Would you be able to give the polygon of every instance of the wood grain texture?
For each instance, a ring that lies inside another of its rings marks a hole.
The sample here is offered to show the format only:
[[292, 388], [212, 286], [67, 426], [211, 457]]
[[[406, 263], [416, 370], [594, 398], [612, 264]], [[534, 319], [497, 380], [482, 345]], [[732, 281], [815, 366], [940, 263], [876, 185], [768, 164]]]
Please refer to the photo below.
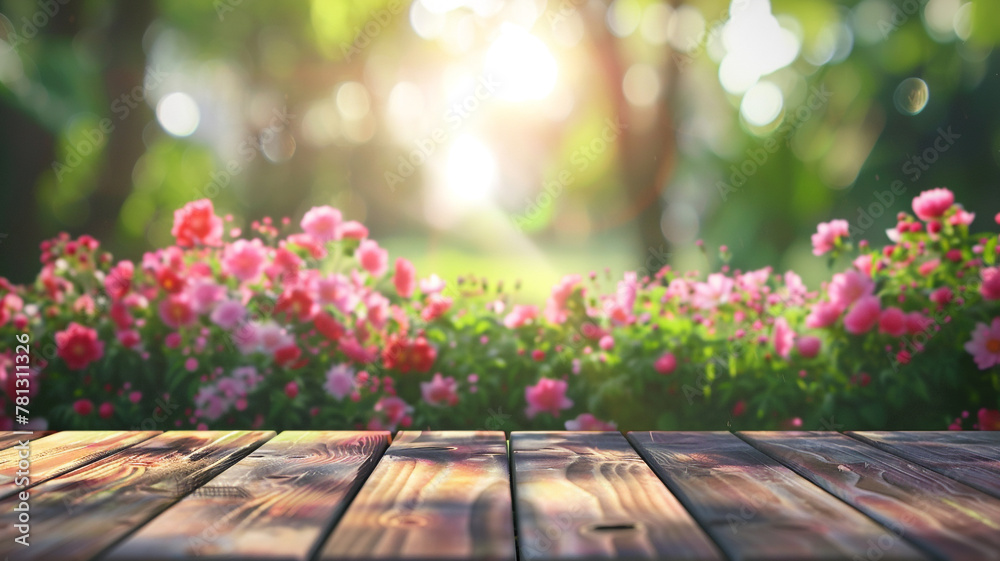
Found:
[[851, 432], [847, 434], [893, 454], [950, 477], [1000, 499], [1000, 431], [934, 431], [930, 432]]
[[[36, 485], [57, 476], [68, 472], [160, 434], [158, 431], [127, 432], [123, 431], [64, 431], [33, 441], [29, 444], [30, 458], [30, 485]], [[19, 491], [21, 487], [15, 486], [15, 476], [19, 460], [19, 449], [11, 448], [0, 451], [0, 499]]]
[[739, 434], [759, 449], [790, 467], [801, 475], [880, 522], [897, 535], [939, 558], [958, 560], [977, 560], [1000, 559], [1000, 500], [932, 471], [844, 435], [824, 432], [748, 432]]
[[12, 431], [2, 431], [0, 434], [0, 450], [4, 450], [16, 445], [21, 441], [28, 440], [36, 440], [54, 433], [54, 431], [32, 431], [32, 434], [26, 435], [19, 435]]
[[326, 432], [286, 431], [271, 440], [160, 515], [110, 552], [104, 559], [117, 561], [203, 559], [308, 560], [387, 448], [390, 436], [389, 432]]
[[0, 502], [0, 557], [10, 556], [15, 561], [42, 560], [81, 561], [92, 558], [127, 535], [274, 435], [271, 431], [239, 431], [225, 432], [180, 431], [165, 433], [71, 472], [43, 483], [31, 490], [30, 513], [30, 547], [15, 544], [13, 540], [20, 533], [13, 527], [15, 496]]
[[[923, 559], [927, 558], [872, 520], [728, 432], [631, 432], [628, 438], [722, 549], [732, 560], [824, 560], [866, 558], [869, 549], [877, 550], [881, 561]], [[879, 540], [891, 547], [878, 548]]]
[[321, 552], [320, 559], [385, 560], [398, 559], [435, 561], [449, 559], [513, 561], [515, 557], [512, 512], [505, 434], [501, 432], [425, 432], [400, 432], [368, 480], [349, 507]]
[[597, 559], [721, 559], [720, 551], [619, 432], [515, 432], [510, 435], [520, 559], [533, 561]]

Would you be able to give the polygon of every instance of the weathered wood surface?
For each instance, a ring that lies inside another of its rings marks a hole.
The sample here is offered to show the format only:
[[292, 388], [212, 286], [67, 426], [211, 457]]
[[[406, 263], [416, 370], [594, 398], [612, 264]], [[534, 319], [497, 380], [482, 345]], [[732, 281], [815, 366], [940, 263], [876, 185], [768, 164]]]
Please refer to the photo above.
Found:
[[222, 559], [303, 560], [311, 559], [319, 545], [386, 449], [391, 435], [387, 432], [328, 432], [286, 431], [271, 440], [144, 526], [104, 558], [110, 561], [138, 560]]
[[572, 559], [722, 559], [719, 550], [619, 432], [515, 432], [510, 435], [519, 548], [521, 560], [542, 561]]
[[935, 431], [931, 432], [851, 432], [847, 434], [893, 454], [952, 478], [1000, 499], [1000, 431]]
[[0, 502], [0, 557], [10, 556], [12, 561], [44, 560], [79, 561], [91, 559], [181, 498], [207, 481], [274, 435], [271, 431], [241, 431], [223, 432], [180, 431], [166, 433], [140, 443], [101, 460], [41, 484], [30, 490], [30, 547], [19, 546], [13, 541], [20, 533], [14, 526], [16, 496]]
[[870, 445], [841, 434], [818, 432], [748, 432], [739, 434], [760, 450], [777, 459], [819, 486], [880, 522], [895, 534], [939, 558], [972, 561], [977, 560], [1000, 559], [1000, 500], [931, 470], [911, 463]]
[[[927, 558], [872, 520], [728, 432], [630, 432], [628, 438], [731, 560], [785, 559], [790, 560], [865, 559], [870, 548], [876, 549], [881, 561]], [[883, 549], [872, 546], [880, 540], [893, 546]]]
[[31, 431], [33, 434], [17, 434], [12, 431], [4, 431], [0, 433], [0, 451], [17, 445], [20, 441], [29, 440], [33, 441], [54, 433], [54, 431]]
[[515, 557], [512, 512], [505, 433], [501, 432], [400, 432], [343, 516], [321, 551], [320, 559], [425, 560], [464, 559], [513, 561]]
[[[68, 472], [160, 434], [158, 431], [131, 432], [127, 431], [64, 431], [30, 442], [29, 447], [29, 461], [30, 485], [36, 485], [57, 476]], [[20, 450], [16, 447], [0, 451], [0, 499], [19, 491], [23, 487], [15, 485]]]

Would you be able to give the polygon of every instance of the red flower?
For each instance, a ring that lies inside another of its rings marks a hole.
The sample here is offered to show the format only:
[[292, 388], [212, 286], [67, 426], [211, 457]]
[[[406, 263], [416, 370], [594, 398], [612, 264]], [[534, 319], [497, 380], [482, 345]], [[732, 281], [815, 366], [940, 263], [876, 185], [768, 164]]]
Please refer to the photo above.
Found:
[[177, 240], [177, 245], [183, 247], [193, 247], [197, 245], [214, 246], [220, 246], [223, 227], [222, 219], [215, 215], [211, 200], [204, 199], [189, 203], [182, 208], [175, 211], [173, 227], [171, 233]]
[[424, 337], [418, 337], [410, 342], [401, 336], [395, 335], [390, 337], [389, 341], [382, 353], [383, 366], [388, 369], [396, 369], [403, 373], [413, 370], [420, 372], [427, 372], [431, 368], [436, 357], [436, 349], [428, 343]]
[[274, 360], [277, 365], [283, 367], [290, 366], [300, 358], [302, 353], [301, 349], [296, 344], [292, 344], [276, 349], [274, 352]]
[[421, 317], [424, 321], [429, 322], [441, 316], [452, 306], [452, 299], [436, 294], [428, 296], [425, 307], [421, 312]]
[[313, 318], [313, 322], [318, 332], [327, 338], [333, 341], [339, 340], [345, 333], [345, 328], [334, 318], [326, 312], [318, 312]]
[[275, 313], [286, 313], [297, 318], [301, 321], [305, 321], [311, 318], [315, 312], [313, 299], [309, 295], [307, 291], [301, 288], [295, 288], [293, 289], [284, 291], [275, 305]]
[[85, 416], [89, 415], [93, 410], [93, 405], [91, 401], [86, 399], [81, 399], [73, 403], [73, 409], [78, 415]]
[[103, 357], [104, 343], [98, 339], [96, 330], [85, 327], [73, 321], [66, 330], [54, 334], [57, 346], [57, 355], [64, 360], [68, 368], [72, 370], [81, 370], [87, 367], [90, 363]]
[[196, 314], [186, 294], [173, 294], [160, 302], [159, 309], [160, 317], [167, 326], [177, 329], [195, 322], [197, 318]]
[[172, 268], [165, 266], [160, 268], [156, 275], [156, 279], [159, 286], [169, 293], [175, 294], [182, 291], [186, 284], [184, 279]]
[[104, 281], [105, 289], [113, 300], [118, 300], [125, 296], [131, 288], [134, 271], [134, 266], [132, 262], [128, 261], [122, 261], [110, 270]]

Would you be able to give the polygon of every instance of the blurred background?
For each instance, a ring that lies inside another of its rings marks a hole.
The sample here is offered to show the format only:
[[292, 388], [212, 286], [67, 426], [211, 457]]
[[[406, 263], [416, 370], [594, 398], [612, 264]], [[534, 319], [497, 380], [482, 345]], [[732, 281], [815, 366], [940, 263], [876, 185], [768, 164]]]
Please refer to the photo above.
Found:
[[735, 267], [795, 268], [812, 288], [829, 275], [825, 261], [812, 256], [809, 238], [819, 221], [845, 217], [858, 235], [880, 245], [914, 194], [945, 185], [978, 217], [973, 229], [989, 229], [1000, 206], [1000, 56], [1000, 3], [995, 0], [612, 0], [207, 0], [2, 0], [0, 6], [0, 253], [3, 275], [23, 283], [38, 274], [38, 242], [62, 231], [96, 236], [119, 258], [139, 259], [144, 251], [170, 244], [173, 210], [205, 196], [242, 226], [265, 215], [297, 219], [312, 205], [331, 204], [368, 226], [379, 243], [415, 262], [421, 276], [436, 272], [446, 279], [467, 273], [522, 282], [525, 300], [541, 300], [561, 274], [603, 269], [653, 271], [665, 264], [704, 271], [719, 264], [696, 245], [729, 246]]

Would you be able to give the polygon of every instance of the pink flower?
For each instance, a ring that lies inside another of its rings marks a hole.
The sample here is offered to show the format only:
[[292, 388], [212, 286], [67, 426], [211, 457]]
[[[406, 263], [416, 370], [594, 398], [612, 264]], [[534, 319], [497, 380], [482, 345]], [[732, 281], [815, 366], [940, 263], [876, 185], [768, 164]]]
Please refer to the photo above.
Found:
[[421, 318], [427, 322], [433, 321], [443, 315], [452, 306], [452, 299], [438, 294], [432, 294], [427, 297], [424, 308], [421, 312]]
[[197, 318], [189, 298], [186, 294], [181, 293], [179, 294], [172, 294], [161, 301], [158, 308], [159, 314], [163, 322], [169, 327], [176, 329], [193, 324]]
[[515, 305], [510, 313], [504, 318], [503, 322], [506, 327], [510, 329], [515, 329], [524, 325], [529, 321], [536, 319], [538, 315], [538, 307], [530, 305]]
[[906, 329], [907, 332], [912, 335], [926, 331], [934, 324], [934, 320], [925, 316], [919, 312], [914, 311], [907, 314], [905, 319]]
[[174, 212], [174, 222], [171, 233], [176, 239], [179, 247], [193, 247], [197, 245], [214, 246], [221, 245], [221, 239], [223, 228], [222, 220], [214, 214], [214, 210], [211, 200], [203, 199], [189, 203]]
[[694, 306], [702, 309], [710, 309], [722, 304], [729, 302], [735, 283], [732, 279], [723, 274], [718, 273], [714, 273], [709, 275], [706, 282], [702, 283], [696, 283], [694, 286], [694, 294], [692, 298], [692, 302]]
[[873, 263], [873, 256], [870, 254], [864, 254], [856, 258], [851, 264], [866, 276], [870, 277], [872, 273]]
[[90, 400], [84, 399], [80, 399], [73, 403], [73, 408], [76, 413], [81, 416], [87, 416], [93, 412], [93, 404]]
[[966, 212], [962, 207], [958, 207], [954, 215], [949, 218], [949, 223], [954, 226], [962, 225], [967, 226], [971, 225], [975, 218], [975, 213]]
[[104, 286], [111, 299], [116, 301], [122, 298], [128, 293], [131, 288], [134, 272], [134, 266], [132, 262], [128, 261], [121, 261], [110, 270], [104, 280]]
[[364, 225], [357, 221], [352, 221], [343, 222], [339, 229], [340, 235], [344, 238], [362, 240], [368, 237], [369, 231]]
[[820, 338], [813, 336], [803, 336], [796, 339], [796, 348], [801, 356], [808, 359], [813, 358], [818, 355], [822, 344]]
[[400, 398], [395, 396], [383, 397], [374, 405], [374, 410], [385, 414], [387, 420], [389, 425], [394, 426], [402, 422], [407, 415], [414, 409]]
[[841, 315], [843, 308], [830, 302], [820, 301], [815, 304], [805, 322], [807, 327], [812, 328], [820, 328], [827, 327], [834, 324]]
[[654, 363], [654, 369], [659, 373], [664, 375], [671, 374], [676, 369], [677, 363], [675, 355], [670, 352], [664, 352]]
[[852, 270], [840, 273], [834, 275], [829, 285], [828, 290], [830, 302], [842, 309], [846, 309], [859, 298], [873, 294], [875, 286], [874, 281], [869, 277], [861, 272]]
[[431, 381], [420, 383], [422, 397], [429, 405], [438, 406], [445, 404], [452, 406], [458, 404], [457, 381], [452, 377], [442, 377], [441, 373], [436, 373]]
[[879, 332], [887, 334], [896, 337], [903, 335], [906, 331], [906, 316], [903, 311], [896, 307], [890, 307], [882, 311], [879, 318]]
[[311, 209], [305, 214], [300, 223], [302, 230], [321, 243], [340, 239], [341, 233], [339, 229], [342, 219], [342, 215], [340, 211], [329, 206], [318, 206]]
[[224, 271], [242, 282], [254, 281], [258, 278], [264, 267], [267, 255], [265, 247], [258, 238], [251, 241], [240, 239], [229, 245], [225, 249], [222, 265]]
[[388, 251], [379, 247], [378, 243], [373, 240], [364, 240], [360, 244], [356, 251], [356, 256], [360, 264], [368, 273], [374, 277], [380, 277], [388, 270]]
[[403, 298], [410, 298], [416, 287], [415, 268], [412, 263], [404, 258], [398, 257], [395, 263], [395, 272], [393, 280], [397, 293]]
[[299, 391], [298, 385], [296, 381], [291, 381], [286, 384], [285, 389], [285, 393], [290, 399], [294, 399], [298, 395]]
[[114, 408], [112, 404], [108, 402], [104, 402], [99, 408], [98, 413], [101, 418], [107, 419], [113, 416], [114, 412]]
[[993, 319], [989, 326], [981, 322], [977, 323], [972, 335], [972, 339], [964, 345], [965, 350], [972, 355], [977, 365], [981, 370], [985, 370], [1000, 363], [1000, 317]]
[[340, 364], [332, 367], [327, 373], [324, 388], [330, 395], [339, 401], [341, 401], [354, 390], [355, 386], [354, 379], [354, 373], [348, 364]]
[[561, 324], [565, 322], [568, 317], [568, 300], [581, 280], [580, 275], [573, 274], [564, 276], [552, 289], [551, 293], [546, 302], [546, 307], [544, 311], [545, 318], [551, 323], [556, 324]]
[[812, 235], [813, 255], [820, 256], [834, 249], [837, 243], [841, 239], [849, 236], [849, 223], [845, 220], [833, 220], [827, 223], [819, 223], [817, 233]]
[[220, 327], [227, 329], [233, 329], [245, 320], [247, 313], [246, 308], [238, 301], [227, 300], [217, 305], [210, 315], [211, 321]]
[[845, 327], [848, 332], [857, 335], [867, 332], [872, 329], [879, 320], [881, 312], [881, 306], [878, 297], [869, 295], [859, 298], [850, 309], [844, 318]]
[[55, 334], [55, 338], [57, 350], [57, 355], [65, 361], [67, 368], [74, 370], [81, 370], [85, 368], [91, 363], [102, 358], [104, 349], [104, 343], [98, 339], [96, 330], [83, 326], [73, 321], [66, 329]]
[[582, 413], [575, 419], [565, 421], [565, 430], [572, 431], [613, 431], [617, 430], [616, 424], [612, 422], [605, 422], [598, 419], [590, 413]]
[[199, 364], [197, 359], [193, 357], [190, 357], [185, 360], [185, 369], [190, 372], [194, 372], [198, 368], [198, 364]]
[[137, 331], [129, 329], [116, 332], [116, 337], [123, 346], [130, 349], [138, 346], [141, 341], [141, 337]]
[[995, 267], [981, 269], [982, 284], [980, 288], [980, 292], [984, 299], [989, 300], [1000, 300], [1000, 268]]
[[225, 288], [210, 280], [204, 279], [195, 282], [188, 291], [190, 296], [193, 309], [200, 314], [204, 314], [209, 312], [214, 308], [215, 304], [225, 296]]
[[953, 290], [946, 286], [945, 287], [941, 287], [933, 291], [930, 296], [930, 300], [938, 305], [939, 309], [944, 307], [947, 304], [951, 302], [954, 296]]
[[561, 410], [571, 408], [574, 402], [566, 397], [567, 381], [543, 378], [534, 386], [525, 387], [525, 396], [528, 406], [525, 413], [530, 420], [541, 412], [547, 412], [558, 418]]
[[437, 274], [432, 274], [428, 279], [421, 279], [418, 283], [421, 292], [425, 294], [432, 294], [440, 292], [445, 288], [445, 283]]
[[922, 220], [927, 221], [941, 217], [950, 208], [954, 201], [954, 194], [949, 190], [945, 188], [936, 188], [920, 193], [912, 202], [913, 209], [917, 216]]
[[787, 320], [783, 317], [779, 317], [774, 323], [772, 338], [776, 353], [783, 358], [788, 358], [795, 340], [795, 334], [788, 324]]
[[601, 337], [598, 344], [601, 349], [605, 351], [609, 351], [613, 348], [615, 343], [614, 338], [610, 335], [605, 335]]

